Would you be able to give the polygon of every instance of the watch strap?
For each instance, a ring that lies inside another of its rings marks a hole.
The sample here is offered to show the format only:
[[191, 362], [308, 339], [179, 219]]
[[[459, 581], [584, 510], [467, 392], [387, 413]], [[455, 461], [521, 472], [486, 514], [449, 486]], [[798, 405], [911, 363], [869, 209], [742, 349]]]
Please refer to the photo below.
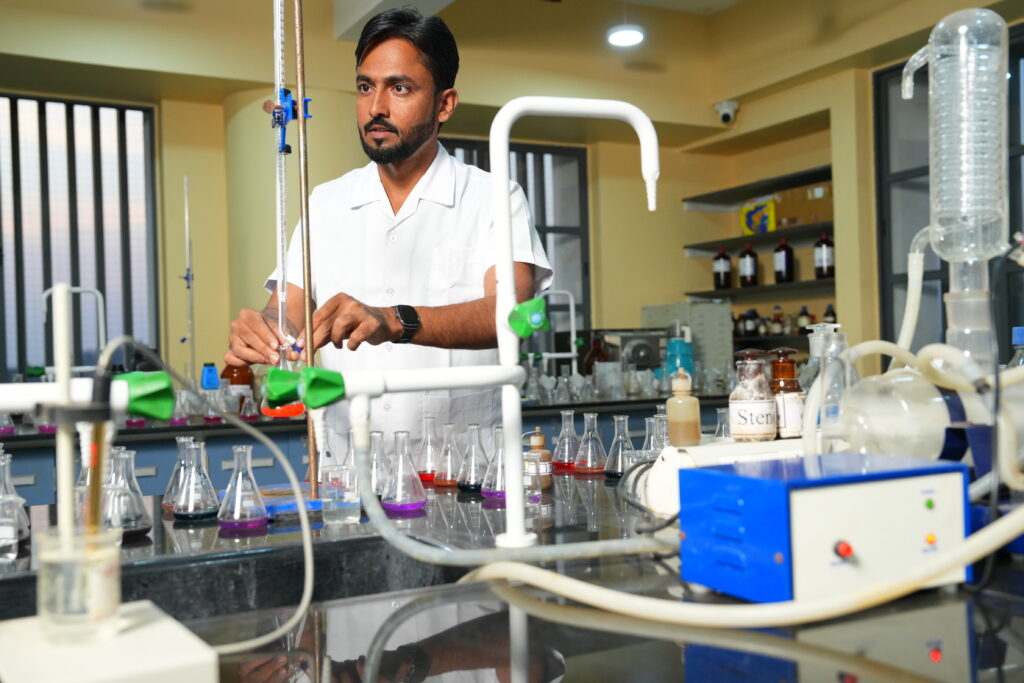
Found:
[[395, 307], [396, 315], [403, 328], [402, 334], [395, 341], [395, 343], [402, 344], [409, 343], [414, 335], [420, 327], [420, 319], [414, 307], [407, 305], [399, 305]]

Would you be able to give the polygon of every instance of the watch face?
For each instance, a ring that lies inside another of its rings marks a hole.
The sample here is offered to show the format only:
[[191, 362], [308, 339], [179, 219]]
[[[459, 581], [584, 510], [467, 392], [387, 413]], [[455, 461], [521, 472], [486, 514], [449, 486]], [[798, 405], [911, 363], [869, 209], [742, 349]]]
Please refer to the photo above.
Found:
[[419, 322], [419, 317], [415, 310], [412, 306], [404, 305], [398, 305], [396, 309], [398, 317], [403, 326], [418, 326]]

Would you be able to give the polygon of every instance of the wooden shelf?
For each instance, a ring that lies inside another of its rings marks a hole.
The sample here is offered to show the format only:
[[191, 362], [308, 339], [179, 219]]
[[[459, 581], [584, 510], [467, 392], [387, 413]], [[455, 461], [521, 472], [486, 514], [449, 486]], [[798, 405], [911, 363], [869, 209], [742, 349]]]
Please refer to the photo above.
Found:
[[806, 294], [813, 295], [827, 294], [834, 292], [835, 282], [834, 278], [778, 284], [762, 285], [714, 290], [686, 292], [687, 296], [709, 299], [729, 299], [737, 301], [766, 300], [777, 298], [791, 298]]
[[810, 169], [796, 173], [764, 179], [748, 184], [683, 199], [684, 209], [690, 211], [716, 211], [720, 212], [737, 211], [747, 200], [771, 194], [777, 191], [830, 180], [832, 176], [830, 165]]
[[771, 252], [777, 245], [780, 238], [786, 238], [790, 246], [797, 248], [813, 246], [822, 232], [833, 234], [833, 222], [829, 221], [788, 228], [783, 228], [772, 232], [684, 245], [684, 252], [687, 257], [712, 257], [716, 255], [720, 247], [724, 247], [727, 253], [741, 249], [749, 242], [755, 252]]

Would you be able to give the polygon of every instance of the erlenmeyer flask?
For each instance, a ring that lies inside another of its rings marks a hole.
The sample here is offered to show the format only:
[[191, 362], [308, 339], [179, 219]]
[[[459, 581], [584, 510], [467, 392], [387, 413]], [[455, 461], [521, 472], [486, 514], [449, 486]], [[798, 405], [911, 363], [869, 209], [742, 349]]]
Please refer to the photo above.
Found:
[[126, 428], [142, 428], [146, 427], [146, 421], [145, 417], [136, 414], [128, 413], [124, 423]]
[[579, 447], [579, 441], [575, 432], [574, 419], [574, 411], [570, 410], [561, 410], [562, 425], [552, 458], [552, 471], [556, 474], [562, 474], [571, 473], [573, 469], [577, 452]]
[[563, 375], [558, 378], [557, 383], [552, 393], [551, 399], [551, 403], [556, 404], [569, 404], [572, 400], [572, 394], [568, 376]]
[[190, 404], [188, 392], [182, 388], [175, 391], [175, 402], [174, 411], [169, 421], [170, 426], [180, 426], [189, 424], [189, 420], [190, 412], [189, 408]]
[[192, 436], [176, 436], [177, 448], [177, 455], [175, 465], [172, 471], [162, 499], [162, 508], [167, 511], [173, 511], [174, 506], [180, 494], [181, 485], [186, 469], [186, 450], [189, 444], [193, 443], [194, 439]]
[[467, 450], [459, 470], [457, 485], [460, 491], [475, 493], [481, 490], [483, 479], [488, 463], [488, 459], [480, 439], [480, 428], [478, 424], [470, 424], [467, 428]]
[[416, 468], [422, 482], [426, 483], [433, 482], [436, 475], [440, 457], [440, 444], [437, 438], [435, 425], [437, 420], [431, 416], [423, 416], [423, 431], [422, 438], [417, 450], [416, 461]]
[[[286, 405], [275, 407], [271, 407], [266, 397], [266, 393], [264, 390], [264, 396], [260, 408], [260, 412], [267, 417], [276, 418], [291, 418], [304, 414], [305, 407], [301, 400]], [[292, 362], [287, 359], [287, 353], [292, 350], [291, 346], [285, 344], [280, 346], [278, 351], [279, 355], [278, 369], [298, 372], [301, 368], [301, 363], [298, 361]]]
[[218, 515], [219, 505], [215, 490], [205, 465], [205, 443], [190, 443], [186, 448], [185, 470], [182, 476], [180, 492], [173, 508], [174, 519], [180, 522], [200, 522], [213, 519]]
[[247, 422], [253, 422], [259, 419], [260, 415], [252, 396], [246, 395], [243, 400], [239, 414], [239, 418]]
[[[483, 497], [504, 499], [506, 494], [504, 462], [503, 431], [502, 426], [495, 426], [494, 433], [495, 452], [488, 465], [482, 482], [481, 491]], [[538, 476], [525, 476], [524, 479], [535, 479], [540, 480]]]
[[395, 435], [395, 456], [394, 467], [383, 494], [381, 504], [387, 510], [398, 512], [414, 510], [424, 507], [426, 503], [426, 496], [421, 482], [410, 456], [408, 431], [397, 431]]
[[265, 526], [268, 521], [268, 515], [253, 474], [251, 460], [252, 446], [244, 445], [232, 446], [234, 470], [227, 488], [217, 516], [217, 522], [222, 529], [233, 531], [254, 529]]
[[648, 454], [656, 452], [656, 432], [657, 428], [656, 419], [653, 415], [652, 417], [645, 417], [645, 439], [641, 450]]
[[597, 430], [597, 413], [584, 413], [584, 434], [581, 440], [574, 464], [574, 474], [589, 475], [603, 474], [606, 460], [606, 453]]
[[[0, 443], [0, 495], [18, 496], [18, 495], [13, 483], [11, 472], [11, 454], [4, 452]], [[23, 504], [17, 514], [17, 534], [19, 544], [26, 545], [29, 543], [30, 533], [29, 518]]]
[[604, 471], [606, 477], [617, 478], [622, 476], [626, 468], [631, 465], [634, 457], [634, 449], [628, 434], [628, 415], [623, 415], [613, 415], [614, 425], [614, 434], [612, 443], [609, 449]]
[[15, 425], [9, 413], [4, 412], [0, 412], [0, 435], [11, 435], [15, 433]]
[[382, 496], [390, 475], [390, 469], [386, 460], [383, 444], [383, 432], [379, 431], [373, 431], [370, 433], [371, 439], [370, 446], [371, 468], [371, 486], [373, 491], [378, 497]]
[[204, 408], [203, 421], [208, 424], [220, 424], [223, 420], [218, 410], [223, 411], [222, 392], [218, 389], [214, 390], [203, 390], [204, 399], [203, 404]]
[[135, 451], [120, 448], [111, 451], [109, 473], [103, 489], [104, 496], [103, 511], [103, 526], [109, 528], [120, 527], [122, 531], [122, 541], [129, 542], [146, 536], [152, 527], [152, 519], [145, 506], [141, 490], [135, 475], [134, 463]]
[[443, 439], [437, 471], [433, 482], [435, 487], [453, 487], [457, 485], [459, 470], [462, 458], [455, 440], [454, 430], [456, 426], [452, 423], [444, 423], [443, 428]]

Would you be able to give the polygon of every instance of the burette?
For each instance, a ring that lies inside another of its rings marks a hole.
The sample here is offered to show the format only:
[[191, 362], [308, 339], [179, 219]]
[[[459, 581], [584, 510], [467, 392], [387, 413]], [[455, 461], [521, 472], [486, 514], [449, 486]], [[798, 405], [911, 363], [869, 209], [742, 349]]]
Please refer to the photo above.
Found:
[[186, 373], [186, 378], [191, 382], [193, 390], [196, 386], [196, 351], [194, 321], [194, 276], [192, 254], [192, 243], [190, 229], [189, 177], [184, 176], [184, 205], [185, 273], [182, 278], [185, 282], [187, 291], [187, 334], [180, 339], [181, 343], [189, 342], [190, 364]]

